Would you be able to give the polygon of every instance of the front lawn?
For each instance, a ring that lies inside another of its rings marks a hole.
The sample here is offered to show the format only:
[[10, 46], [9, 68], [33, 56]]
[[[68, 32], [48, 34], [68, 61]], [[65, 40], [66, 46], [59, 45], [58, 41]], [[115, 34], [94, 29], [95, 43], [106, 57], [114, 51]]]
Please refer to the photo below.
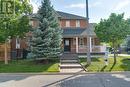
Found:
[[[125, 57], [119, 56], [121, 57], [117, 57], [117, 62], [114, 66], [113, 63], [113, 58], [109, 58], [108, 61], [109, 59], [109, 64], [110, 65], [106, 66], [105, 67], [104, 58], [92, 58], [92, 61], [90, 66], [86, 67], [86, 69], [90, 72], [105, 72], [120, 71], [130, 71], [130, 57], [126, 56]], [[81, 57], [80, 61], [82, 65], [86, 65], [86, 59], [82, 58]]]
[[42, 63], [41, 64], [36, 62], [32, 60], [17, 60], [19, 61], [14, 60], [12, 61], [10, 61], [8, 65], [5, 65], [4, 62], [0, 62], [0, 73], [29, 73], [40, 72], [38, 73], [45, 72], [59, 72], [58, 64], [59, 64], [58, 60], [52, 61], [51, 62], [46, 64]]

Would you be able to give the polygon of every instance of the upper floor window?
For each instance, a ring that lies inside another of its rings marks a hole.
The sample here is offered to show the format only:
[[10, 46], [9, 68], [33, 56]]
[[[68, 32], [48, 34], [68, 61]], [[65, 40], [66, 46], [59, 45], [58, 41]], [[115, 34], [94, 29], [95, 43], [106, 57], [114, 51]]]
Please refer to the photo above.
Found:
[[29, 21], [29, 25], [32, 26], [33, 26], [33, 21], [31, 21], [33, 20]]
[[66, 27], [70, 27], [70, 21], [68, 19], [66, 22]]
[[76, 20], [76, 27], [80, 27], [80, 20]]
[[20, 49], [20, 38], [18, 36], [16, 39], [16, 49]]

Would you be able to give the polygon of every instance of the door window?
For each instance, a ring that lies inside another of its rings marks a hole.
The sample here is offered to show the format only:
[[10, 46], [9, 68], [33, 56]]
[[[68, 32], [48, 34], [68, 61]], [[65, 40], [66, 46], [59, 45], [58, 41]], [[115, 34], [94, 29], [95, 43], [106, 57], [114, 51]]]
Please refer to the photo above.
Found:
[[69, 40], [65, 40], [65, 45], [68, 46], [69, 46]]

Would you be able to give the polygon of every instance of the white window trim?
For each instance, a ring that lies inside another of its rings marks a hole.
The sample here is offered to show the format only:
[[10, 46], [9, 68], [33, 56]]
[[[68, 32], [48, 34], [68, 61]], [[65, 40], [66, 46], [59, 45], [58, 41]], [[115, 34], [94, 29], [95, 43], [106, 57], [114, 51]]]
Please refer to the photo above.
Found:
[[80, 27], [80, 20], [76, 20], [76, 27]]
[[70, 21], [68, 20], [66, 20], [66, 27], [70, 27]]
[[16, 38], [16, 49], [20, 49], [20, 38]]
[[30, 22], [29, 20], [29, 25], [32, 26], [33, 26], [33, 22], [34, 22], [32, 19]]

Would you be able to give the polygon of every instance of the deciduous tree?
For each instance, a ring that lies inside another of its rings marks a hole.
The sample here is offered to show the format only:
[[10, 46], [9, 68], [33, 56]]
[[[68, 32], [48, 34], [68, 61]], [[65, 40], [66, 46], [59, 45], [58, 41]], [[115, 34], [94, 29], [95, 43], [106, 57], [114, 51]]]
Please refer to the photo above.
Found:
[[97, 25], [95, 31], [101, 42], [112, 43], [112, 47], [114, 48], [114, 63], [116, 63], [116, 54], [117, 48], [119, 44], [119, 42], [120, 42], [124, 39], [125, 39], [128, 34], [130, 33], [130, 29], [128, 23], [124, 18], [124, 14], [118, 14], [112, 13], [108, 19], [101, 19], [100, 23], [98, 24]]

